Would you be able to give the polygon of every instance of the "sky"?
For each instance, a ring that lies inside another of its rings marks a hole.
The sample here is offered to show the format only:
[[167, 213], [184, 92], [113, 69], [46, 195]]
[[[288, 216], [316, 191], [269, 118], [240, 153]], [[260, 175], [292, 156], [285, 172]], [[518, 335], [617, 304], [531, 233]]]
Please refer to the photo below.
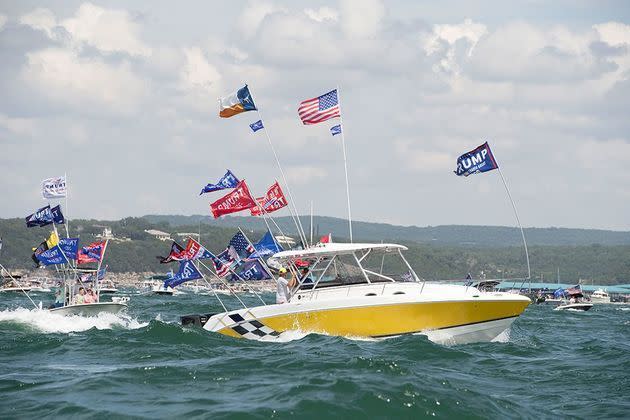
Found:
[[453, 224], [514, 226], [515, 218], [498, 171], [458, 178], [454, 173], [457, 156], [488, 141], [510, 189], [524, 226], [630, 229], [630, 3], [624, 1], [378, 1], [192, 1], [175, 4], [169, 1], [1, 1], [0, 15], [0, 217], [23, 217], [45, 204], [40, 193], [41, 179], [67, 174], [69, 198], [65, 213], [70, 218], [116, 219], [147, 214], [207, 214], [220, 193], [197, 195], [202, 186], [219, 178], [228, 167], [260, 196], [280, 175], [263, 131], [252, 133], [248, 125], [260, 118], [255, 111], [224, 119], [218, 117], [218, 97], [227, 96], [247, 83], [286, 173], [299, 212], [307, 214], [312, 201], [315, 214], [340, 217], [347, 215], [341, 136], [332, 137], [328, 129], [339, 120], [304, 127], [296, 114], [299, 103], [339, 87], [348, 163], [352, 219], [419, 226]]

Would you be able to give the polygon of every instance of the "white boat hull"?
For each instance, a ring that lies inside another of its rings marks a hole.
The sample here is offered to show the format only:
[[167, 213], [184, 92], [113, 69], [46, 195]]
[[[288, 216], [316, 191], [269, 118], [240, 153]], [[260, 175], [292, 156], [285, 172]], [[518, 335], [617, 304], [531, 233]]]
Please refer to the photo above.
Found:
[[586, 311], [590, 310], [593, 306], [593, 304], [589, 303], [575, 303], [571, 304], [561, 305], [553, 309], [556, 310], [563, 310], [582, 311]]
[[50, 312], [66, 316], [72, 315], [91, 316], [95, 316], [101, 313], [111, 313], [116, 314], [126, 310], [127, 309], [127, 305], [123, 303], [109, 302], [101, 302], [97, 303], [69, 305], [64, 307], [54, 308], [50, 309]]
[[489, 342], [494, 340], [504, 332], [508, 330], [517, 317], [503, 319], [468, 325], [432, 331], [428, 331], [422, 334], [427, 336], [432, 341], [439, 344], [449, 345], [460, 344], [466, 344], [478, 342]]

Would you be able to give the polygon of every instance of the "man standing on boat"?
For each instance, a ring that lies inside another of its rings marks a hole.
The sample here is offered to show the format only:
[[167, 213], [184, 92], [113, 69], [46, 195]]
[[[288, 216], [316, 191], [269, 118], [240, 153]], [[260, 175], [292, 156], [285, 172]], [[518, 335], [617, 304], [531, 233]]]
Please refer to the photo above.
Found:
[[294, 287], [296, 283], [295, 277], [296, 276], [292, 275], [289, 281], [284, 277], [288, 271], [284, 268], [279, 268], [279, 276], [277, 280], [277, 286], [276, 303], [279, 304], [287, 303], [290, 297], [290, 289]]

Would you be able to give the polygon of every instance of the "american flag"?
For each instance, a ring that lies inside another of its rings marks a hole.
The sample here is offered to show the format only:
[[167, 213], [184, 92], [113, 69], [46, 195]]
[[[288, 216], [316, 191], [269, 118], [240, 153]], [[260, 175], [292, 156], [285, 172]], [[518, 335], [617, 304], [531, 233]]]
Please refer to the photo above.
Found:
[[340, 111], [337, 91], [336, 89], [321, 96], [301, 102], [298, 111], [299, 116], [304, 125], [316, 124], [336, 117], [340, 117]]
[[223, 277], [230, 273], [230, 265], [222, 262], [219, 258], [215, 257], [212, 257], [212, 261], [216, 272], [218, 276]]
[[242, 258], [248, 258], [255, 250], [249, 241], [240, 230], [230, 241], [228, 247], [232, 246], [238, 255]]

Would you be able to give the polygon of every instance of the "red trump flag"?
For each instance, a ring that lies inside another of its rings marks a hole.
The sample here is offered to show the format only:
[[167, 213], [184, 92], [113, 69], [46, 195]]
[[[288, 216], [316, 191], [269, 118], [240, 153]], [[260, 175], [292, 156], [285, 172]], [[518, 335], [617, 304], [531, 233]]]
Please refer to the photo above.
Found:
[[223, 215], [242, 211], [258, 206], [251, 195], [249, 190], [244, 180], [239, 182], [234, 190], [225, 196], [210, 204], [210, 208], [215, 219]]
[[269, 187], [265, 196], [257, 198], [258, 206], [250, 208], [251, 216], [259, 216], [265, 213], [270, 213], [278, 210], [288, 205], [288, 203], [278, 182], [276, 181], [273, 185]]

